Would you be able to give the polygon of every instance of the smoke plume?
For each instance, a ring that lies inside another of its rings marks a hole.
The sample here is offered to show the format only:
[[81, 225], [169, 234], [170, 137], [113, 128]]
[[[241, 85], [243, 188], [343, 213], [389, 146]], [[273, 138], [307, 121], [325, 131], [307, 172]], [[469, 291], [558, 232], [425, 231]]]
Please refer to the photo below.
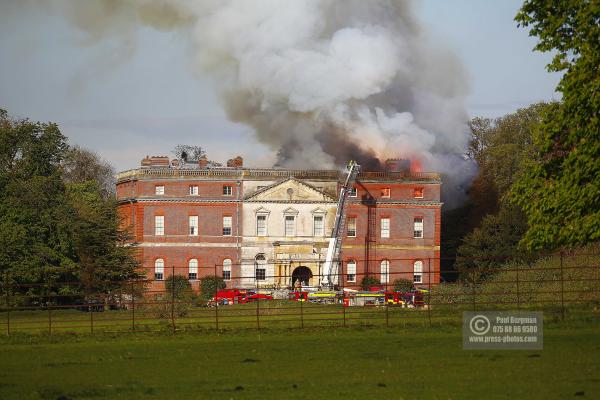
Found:
[[130, 43], [137, 26], [149, 26], [162, 30], [180, 30], [189, 36], [195, 66], [199, 73], [213, 75], [224, 107], [230, 120], [252, 126], [258, 140], [278, 152], [278, 165], [297, 168], [337, 168], [351, 158], [375, 169], [386, 158], [416, 158], [424, 170], [446, 171], [452, 167], [464, 177], [473, 174], [462, 160], [469, 138], [464, 100], [467, 93], [465, 72], [457, 57], [430, 37], [413, 14], [410, 3], [403, 0], [304, 0], [292, 1], [270, 0], [129, 0], [96, 0], [78, 1], [54, 0], [51, 7], [88, 34], [88, 44], [108, 36], [121, 35], [125, 43]]

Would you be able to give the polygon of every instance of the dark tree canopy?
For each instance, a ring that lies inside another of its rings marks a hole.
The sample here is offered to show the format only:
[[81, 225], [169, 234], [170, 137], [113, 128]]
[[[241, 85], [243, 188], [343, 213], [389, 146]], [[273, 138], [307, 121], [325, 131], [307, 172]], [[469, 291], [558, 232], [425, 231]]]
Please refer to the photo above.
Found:
[[93, 157], [80, 168], [72, 160], [73, 154], [92, 154], [80, 149], [71, 149], [56, 125], [11, 119], [5, 111], [0, 110], [0, 280], [9, 279], [12, 283], [35, 284], [49, 282], [81, 282], [77, 285], [62, 287], [61, 294], [93, 290], [109, 291], [121, 281], [136, 276], [137, 263], [131, 246], [126, 244], [129, 239], [128, 233], [120, 229], [120, 220], [117, 212], [115, 200], [106, 196], [100, 176], [106, 176], [102, 171], [107, 165], [94, 162]]
[[538, 37], [539, 41], [535, 49], [541, 51], [551, 51], [555, 53], [552, 63], [547, 67], [551, 71], [562, 71], [564, 74], [557, 88], [563, 95], [561, 103], [554, 104], [544, 113], [543, 121], [534, 134], [535, 152], [525, 167], [525, 173], [514, 186], [512, 192], [515, 203], [522, 207], [528, 219], [529, 227], [522, 242], [526, 247], [538, 249], [552, 249], [563, 246], [576, 246], [600, 239], [600, 75], [598, 71], [600, 63], [600, 2], [596, 0], [568, 0], [562, 1], [540, 0], [527, 0], [516, 17], [519, 24], [530, 29], [530, 35]]

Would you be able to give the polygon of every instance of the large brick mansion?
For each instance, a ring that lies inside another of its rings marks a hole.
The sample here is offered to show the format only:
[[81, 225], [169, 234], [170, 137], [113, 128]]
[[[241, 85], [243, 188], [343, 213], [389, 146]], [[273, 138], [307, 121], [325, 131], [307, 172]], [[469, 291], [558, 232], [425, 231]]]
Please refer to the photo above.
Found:
[[[338, 192], [345, 173], [335, 170], [246, 169], [240, 157], [230, 160], [227, 167], [213, 167], [203, 158], [194, 165], [181, 166], [178, 160], [170, 160], [166, 157], [146, 157], [139, 168], [117, 174], [117, 198], [124, 223], [131, 227], [137, 243], [142, 267], [155, 289], [161, 289], [172, 272], [188, 277], [194, 287], [202, 276], [216, 274], [224, 277], [230, 287], [289, 287], [299, 279], [304, 286], [318, 286], [336, 212]], [[385, 284], [399, 278], [412, 279], [418, 286], [439, 282], [439, 271], [441, 211], [439, 175], [432, 173], [414, 173], [402, 168], [403, 162], [389, 159], [385, 172], [360, 172], [350, 192], [341, 255], [343, 279], [339, 285], [357, 289], [364, 274], [372, 275]]]

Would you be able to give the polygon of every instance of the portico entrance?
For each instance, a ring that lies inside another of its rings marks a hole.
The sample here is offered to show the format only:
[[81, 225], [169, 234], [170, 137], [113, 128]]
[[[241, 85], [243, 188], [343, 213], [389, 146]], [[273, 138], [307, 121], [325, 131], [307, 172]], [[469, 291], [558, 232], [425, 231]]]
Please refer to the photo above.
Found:
[[292, 275], [292, 287], [295, 287], [297, 281], [299, 280], [302, 286], [310, 286], [311, 282], [310, 281], [313, 276], [312, 271], [308, 267], [304, 266], [299, 266], [293, 270]]

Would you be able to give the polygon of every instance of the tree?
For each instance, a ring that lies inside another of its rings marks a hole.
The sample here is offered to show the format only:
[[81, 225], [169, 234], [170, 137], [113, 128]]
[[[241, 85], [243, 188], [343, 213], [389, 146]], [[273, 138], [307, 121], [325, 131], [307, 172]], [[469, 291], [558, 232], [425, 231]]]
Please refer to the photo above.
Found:
[[104, 198], [112, 197], [115, 192], [115, 173], [114, 169], [110, 164], [103, 160], [94, 152], [76, 146], [69, 148], [62, 163], [64, 181], [70, 183], [79, 184], [91, 181], [97, 182], [100, 192]]
[[368, 290], [372, 286], [377, 286], [381, 285], [381, 281], [373, 276], [367, 275], [362, 279], [361, 284], [361, 288], [364, 290]]
[[527, 228], [525, 217], [519, 207], [507, 205], [501, 209], [499, 213], [486, 216], [483, 220], [481, 226], [475, 229], [463, 239], [463, 243], [457, 250], [456, 266], [461, 278], [476, 276], [480, 278], [488, 276], [494, 273], [509, 260], [525, 260], [531, 257], [531, 253], [518, 250], [518, 244]]
[[552, 62], [548, 66], [548, 71], [560, 71], [565, 72], [556, 90], [562, 93], [562, 101], [551, 106], [543, 115], [543, 122], [534, 133], [534, 144], [536, 151], [526, 165], [525, 173], [515, 184], [512, 190], [512, 198], [516, 204], [522, 207], [528, 219], [529, 227], [521, 243], [526, 247], [537, 249], [579, 245], [598, 240], [600, 236], [600, 168], [600, 75], [597, 70], [600, 63], [600, 2], [592, 0], [572, 0], [559, 2], [548, 0], [526, 0], [515, 19], [519, 25], [530, 28], [530, 35], [540, 38], [534, 50], [555, 52]]
[[[497, 264], [500, 251], [503, 258], [509, 258], [511, 252], [519, 253], [516, 247], [527, 227], [527, 219], [518, 206], [511, 204], [509, 194], [513, 185], [525, 171], [526, 162], [533, 157], [533, 133], [541, 121], [542, 114], [550, 105], [543, 103], [538, 103], [495, 119], [475, 118], [470, 123], [472, 138], [467, 155], [477, 162], [479, 171], [468, 192], [470, 200], [462, 207], [445, 213], [443, 220], [443, 250], [445, 256], [457, 255], [457, 263], [453, 266], [463, 271], [474, 268], [468, 257], [475, 254], [481, 263], [486, 258]], [[508, 240], [501, 244], [496, 243], [497, 236]], [[497, 246], [502, 246], [501, 252]]]
[[225, 288], [226, 284], [222, 278], [212, 275], [214, 276], [207, 276], [201, 279], [200, 280], [200, 299], [203, 301], [208, 301], [215, 296], [217, 291]]
[[394, 291], [401, 292], [409, 292], [413, 290], [414, 286], [413, 281], [403, 278], [399, 278], [401, 279], [395, 279], [393, 283]]
[[[5, 111], [0, 111], [0, 279], [9, 278], [13, 283], [30, 284], [27, 292], [41, 291], [39, 284], [51, 284], [52, 290], [63, 296], [100, 291], [108, 293], [126, 280], [137, 276], [137, 261], [135, 257], [135, 246], [127, 244], [130, 235], [121, 229], [115, 200], [106, 196], [101, 187], [102, 183], [92, 175], [88, 178], [74, 167], [64, 168], [72, 151], [56, 124], [47, 124], [11, 119]], [[91, 171], [99, 168], [90, 163], [85, 166]], [[63, 282], [78, 282], [72, 286]]]

